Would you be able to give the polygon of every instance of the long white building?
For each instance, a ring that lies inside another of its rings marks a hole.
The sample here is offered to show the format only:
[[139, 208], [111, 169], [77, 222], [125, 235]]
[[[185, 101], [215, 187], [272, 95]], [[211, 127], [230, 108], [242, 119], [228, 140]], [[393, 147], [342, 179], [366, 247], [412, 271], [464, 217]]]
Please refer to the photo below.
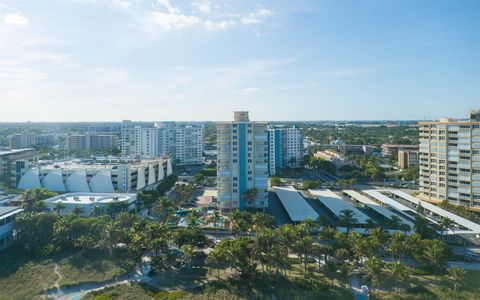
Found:
[[268, 127], [268, 164], [269, 174], [272, 176], [276, 175], [281, 169], [286, 167], [293, 168], [299, 167], [302, 161], [304, 155], [303, 138], [303, 133], [301, 129], [297, 127]]
[[127, 157], [154, 158], [167, 155], [172, 158], [174, 162], [181, 165], [196, 164], [201, 164], [203, 160], [202, 158], [203, 150], [203, 126], [199, 124], [187, 124], [171, 122], [156, 123], [156, 127], [148, 128], [138, 126], [132, 127], [127, 126], [122, 129], [121, 140], [121, 146], [122, 156]]
[[76, 161], [70, 161], [54, 163], [40, 166], [29, 169], [24, 172], [19, 181], [17, 188], [22, 190], [42, 187], [57, 192], [83, 192], [106, 193], [121, 192], [126, 193], [138, 191], [162, 181], [167, 176], [172, 174], [172, 170], [171, 159], [166, 158], [164, 159], [157, 159], [136, 161], [134, 160], [124, 160], [101, 162], [92, 162], [84, 163]]
[[[240, 111], [234, 113], [234, 122], [221, 123], [217, 125], [217, 175], [218, 201], [221, 207], [225, 210], [255, 208], [264, 208], [268, 207], [268, 193], [267, 189], [268, 177], [268, 172], [267, 159], [268, 155], [267, 124], [258, 122], [250, 122], [248, 112]], [[254, 190], [255, 197], [251, 200], [245, 193]]]

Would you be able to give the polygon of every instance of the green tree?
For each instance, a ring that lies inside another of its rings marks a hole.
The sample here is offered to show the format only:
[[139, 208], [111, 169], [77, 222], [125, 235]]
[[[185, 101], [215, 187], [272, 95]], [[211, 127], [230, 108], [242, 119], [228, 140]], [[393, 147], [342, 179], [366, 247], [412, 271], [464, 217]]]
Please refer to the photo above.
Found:
[[282, 182], [280, 178], [276, 177], [272, 177], [271, 179], [270, 177], [270, 186], [281, 186], [282, 184]]
[[463, 283], [466, 276], [466, 270], [460, 267], [456, 266], [453, 266], [447, 269], [447, 270], [450, 279], [454, 285], [454, 290], [457, 291], [457, 286]]
[[398, 290], [398, 282], [400, 281], [404, 282], [408, 281], [410, 274], [409, 270], [403, 265], [399, 262], [398, 261], [389, 265], [389, 271], [395, 281], [395, 289]]
[[194, 182], [199, 185], [203, 183], [205, 181], [205, 177], [202, 173], [198, 173], [194, 175]]
[[299, 240], [295, 242], [294, 247], [295, 251], [296, 251], [301, 262], [303, 262], [304, 268], [304, 276], [306, 276], [307, 272], [307, 265], [309, 257], [312, 251], [313, 241], [313, 240], [310, 236], [306, 236], [299, 239]]
[[371, 280], [372, 284], [373, 287], [378, 286], [380, 283], [381, 273], [382, 267], [382, 263], [376, 256], [369, 258], [365, 261], [365, 265], [366, 271]]
[[246, 200], [248, 208], [253, 206], [253, 201], [254, 201], [256, 197], [258, 192], [257, 189], [254, 188], [246, 190], [243, 194], [243, 198]]
[[438, 240], [424, 240], [424, 252], [423, 257], [428, 265], [432, 267], [434, 271], [435, 277], [435, 283], [439, 282], [438, 281], [438, 269], [443, 266], [446, 261], [448, 257], [448, 249], [445, 244]]
[[346, 228], [348, 234], [353, 226], [358, 223], [358, 220], [357, 220], [353, 211], [348, 209], [346, 210], [342, 210], [338, 216], [339, 220], [338, 222], [340, 226], [342, 226]]
[[55, 204], [55, 209], [58, 215], [60, 215], [61, 212], [64, 208], [65, 210], [65, 204], [61, 201], [57, 201]]

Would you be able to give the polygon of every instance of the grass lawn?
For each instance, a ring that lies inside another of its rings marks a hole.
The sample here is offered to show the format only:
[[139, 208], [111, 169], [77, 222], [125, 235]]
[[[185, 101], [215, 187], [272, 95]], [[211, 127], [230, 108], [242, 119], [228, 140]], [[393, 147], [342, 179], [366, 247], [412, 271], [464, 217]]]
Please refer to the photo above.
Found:
[[119, 252], [112, 257], [102, 253], [98, 252], [85, 256], [78, 253], [60, 253], [48, 258], [20, 255], [12, 248], [0, 254], [0, 299], [10, 300], [21, 299], [38, 299], [47, 290], [55, 288], [55, 282], [60, 278], [55, 272], [55, 264], [58, 264], [58, 271], [63, 277], [59, 282], [59, 286], [72, 285], [89, 282], [100, 282], [109, 280], [119, 275], [127, 273], [131, 269], [131, 265], [127, 261], [124, 254]]
[[353, 299], [350, 291], [336, 287], [329, 287], [316, 281], [306, 281], [295, 278], [290, 278], [279, 275], [262, 275], [261, 274], [249, 279], [234, 279], [214, 281], [192, 291], [154, 291], [145, 286], [137, 284], [129, 284], [108, 288], [104, 290], [90, 293], [86, 295], [83, 299], [90, 300], [111, 300], [115, 299], [124, 300], [143, 300], [152, 299], [156, 300], [163, 299], [169, 300], [180, 299], [188, 299], [205, 300], [209, 299], [222, 300], [244, 300], [257, 299], [261, 300], [274, 299], [287, 299], [291, 300], [312, 299]]
[[[438, 276], [438, 285], [435, 285], [435, 276], [430, 274], [426, 275], [418, 274], [412, 277], [412, 284], [408, 286], [404, 284], [398, 285], [403, 289], [397, 292], [392, 291], [387, 293], [383, 292], [376, 292], [372, 299], [393, 300], [443, 300], [449, 300], [453, 299], [458, 300], [471, 300], [480, 299], [480, 271], [467, 271], [467, 275], [464, 284], [458, 287], [458, 291], [454, 293], [452, 283], [444, 276]], [[392, 283], [387, 281], [387, 282], [382, 283], [382, 287], [387, 286]]]

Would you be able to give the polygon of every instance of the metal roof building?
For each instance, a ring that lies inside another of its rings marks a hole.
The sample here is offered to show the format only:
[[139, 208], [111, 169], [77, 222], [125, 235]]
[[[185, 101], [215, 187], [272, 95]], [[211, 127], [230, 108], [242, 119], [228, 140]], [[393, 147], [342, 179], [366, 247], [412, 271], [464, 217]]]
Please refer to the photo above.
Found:
[[361, 203], [367, 207], [373, 210], [379, 214], [389, 219], [390, 219], [394, 216], [398, 217], [402, 222], [403, 223], [409, 225], [412, 230], [413, 230], [414, 224], [409, 221], [395, 213], [389, 209], [385, 207], [365, 196], [353, 190], [343, 190], [343, 193], [347, 195], [353, 199]]
[[330, 190], [308, 190], [313, 195], [333, 213], [337, 217], [345, 210], [351, 210], [354, 214], [355, 218], [357, 219], [359, 224], [365, 224], [368, 219], [370, 218], [351, 204], [347, 202], [339, 196], [334, 193]]
[[468, 229], [468, 231], [454, 231], [458, 234], [465, 233], [476, 234], [480, 234], [480, 225], [462, 217], [448, 211], [432, 204], [418, 199], [402, 191], [398, 190], [386, 190], [385, 192], [391, 193], [415, 205], [416, 206], [420, 205], [426, 210], [437, 216], [451, 219], [451, 220], [459, 225]]
[[317, 212], [314, 210], [294, 187], [289, 186], [287, 187], [274, 187], [274, 189], [281, 202], [283, 206], [287, 212], [290, 218], [294, 222], [299, 222], [303, 221], [307, 219], [316, 220], [319, 216]]

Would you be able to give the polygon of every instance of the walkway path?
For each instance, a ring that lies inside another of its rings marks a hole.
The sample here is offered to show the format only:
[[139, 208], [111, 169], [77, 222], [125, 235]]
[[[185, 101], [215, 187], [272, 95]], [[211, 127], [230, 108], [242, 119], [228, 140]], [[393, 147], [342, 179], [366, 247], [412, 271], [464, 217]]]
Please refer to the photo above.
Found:
[[359, 282], [359, 280], [357, 274], [352, 274], [350, 278], [350, 283], [352, 291], [352, 292], [354, 295], [355, 299], [360, 300], [365, 300], [369, 299], [368, 295], [364, 294], [361, 289], [361, 285]]
[[54, 272], [58, 277], [54, 284], [55, 288], [56, 287], [58, 293], [60, 290], [60, 283], [63, 278], [63, 276], [61, 275], [59, 271], [58, 265], [59, 264], [55, 263], [54, 268]]

